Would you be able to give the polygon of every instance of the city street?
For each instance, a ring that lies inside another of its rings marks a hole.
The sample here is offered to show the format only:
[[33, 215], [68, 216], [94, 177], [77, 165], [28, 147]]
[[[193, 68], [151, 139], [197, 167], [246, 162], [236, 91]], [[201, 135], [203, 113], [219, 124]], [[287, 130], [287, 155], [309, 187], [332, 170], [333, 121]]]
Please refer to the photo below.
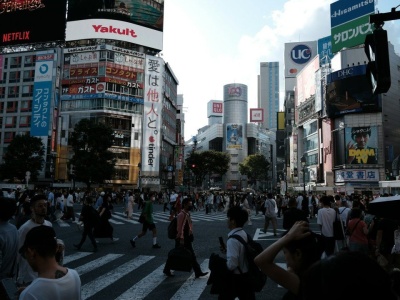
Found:
[[[99, 239], [99, 250], [96, 254], [89, 251], [93, 248], [88, 239], [79, 252], [72, 245], [80, 240], [81, 233], [79, 227], [75, 223], [60, 221], [52, 223], [59, 237], [63, 239], [66, 245], [65, 266], [77, 270], [80, 275], [82, 283], [82, 299], [161, 299], [217, 299], [216, 295], [210, 295], [210, 288], [207, 284], [208, 276], [195, 280], [193, 272], [175, 272], [175, 276], [171, 278], [166, 277], [162, 272], [167, 258], [168, 251], [174, 247], [174, 241], [167, 238], [167, 229], [169, 212], [162, 212], [162, 205], [154, 204], [154, 217], [158, 232], [157, 242], [161, 245], [161, 249], [153, 249], [151, 233], [147, 233], [144, 237], [136, 241], [136, 249], [131, 248], [129, 239], [141, 231], [141, 225], [136, 221], [139, 215], [135, 206], [134, 220], [127, 220], [124, 215], [124, 211], [122, 205], [116, 205], [110, 222], [114, 228], [114, 236], [120, 239], [116, 242], [106, 239]], [[218, 237], [222, 236], [225, 242], [228, 231], [226, 220], [226, 213], [219, 212], [206, 215], [204, 211], [194, 211], [192, 215], [195, 236], [194, 247], [198, 260], [204, 271], [208, 271], [208, 260], [212, 252], [219, 253], [219, 244]], [[265, 248], [276, 240], [271, 233], [265, 234], [260, 233], [264, 222], [261, 213], [256, 217], [253, 210], [252, 225], [246, 225], [245, 230], [262, 244]], [[271, 280], [267, 280], [267, 284], [261, 292], [256, 295], [257, 299], [280, 299], [286, 291]], [[279, 254], [278, 262], [285, 266], [283, 254]], [[80, 205], [75, 205], [75, 213], [78, 218], [81, 207]], [[312, 219], [312, 228], [316, 231], [315, 219]], [[278, 228], [281, 228], [282, 219], [278, 219]]]

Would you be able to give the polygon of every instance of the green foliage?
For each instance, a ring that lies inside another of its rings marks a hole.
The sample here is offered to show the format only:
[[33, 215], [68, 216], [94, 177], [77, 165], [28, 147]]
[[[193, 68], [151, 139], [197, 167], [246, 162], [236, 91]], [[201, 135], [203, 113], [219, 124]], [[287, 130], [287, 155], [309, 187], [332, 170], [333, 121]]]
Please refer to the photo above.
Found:
[[268, 176], [267, 172], [268, 172], [270, 164], [267, 160], [265, 156], [261, 154], [253, 154], [255, 155], [250, 155], [243, 161], [244, 162], [239, 164], [239, 172], [243, 175], [247, 175], [248, 178], [252, 178], [254, 180], [266, 180]]
[[0, 165], [0, 175], [1, 179], [8, 179], [12, 182], [14, 179], [23, 180], [27, 171], [31, 171], [31, 181], [36, 180], [39, 174], [39, 172], [43, 167], [45, 150], [41, 138], [35, 137], [28, 135], [16, 135], [7, 148], [3, 156], [4, 163]]
[[74, 165], [75, 180], [85, 182], [89, 188], [91, 183], [102, 183], [106, 180], [111, 180], [115, 170], [115, 166], [116, 160], [113, 153], [109, 149], [113, 144], [113, 129], [110, 127], [102, 123], [96, 123], [92, 120], [87, 119], [83, 119], [75, 125], [74, 131], [70, 137], [69, 142], [74, 154], [70, 161], [70, 165]]
[[[199, 183], [205, 179], [206, 175], [215, 174], [224, 175], [229, 169], [230, 157], [228, 153], [224, 152], [220, 152], [212, 150], [201, 152], [192, 152], [186, 161], [186, 166], [192, 170], [197, 179], [198, 183]], [[193, 168], [193, 164], [195, 167]]]

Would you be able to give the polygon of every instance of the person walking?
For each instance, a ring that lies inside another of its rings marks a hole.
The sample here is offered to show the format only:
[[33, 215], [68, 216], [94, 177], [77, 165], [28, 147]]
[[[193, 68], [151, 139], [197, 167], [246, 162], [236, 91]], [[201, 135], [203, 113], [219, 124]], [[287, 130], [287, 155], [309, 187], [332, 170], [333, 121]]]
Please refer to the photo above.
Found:
[[307, 215], [304, 211], [297, 208], [297, 203], [295, 198], [292, 196], [289, 200], [288, 205], [289, 208], [283, 213], [283, 221], [282, 228], [286, 230], [290, 230], [293, 225], [298, 221], [305, 221], [309, 223], [307, 216]]
[[[190, 197], [183, 199], [182, 204], [183, 209], [181, 211], [177, 216], [177, 236], [175, 240], [175, 248], [182, 246], [189, 250], [192, 255], [192, 267], [195, 273], [195, 277], [198, 278], [204, 276], [208, 274], [208, 272], [203, 272], [197, 260], [193, 247], [193, 242], [194, 238], [193, 233], [193, 226], [190, 213], [193, 207], [192, 199]], [[169, 277], [174, 276], [171, 272], [170, 266], [168, 260], [164, 268], [163, 273]]]
[[66, 200], [66, 212], [62, 218], [62, 220], [68, 220], [72, 219], [72, 221], [76, 221], [75, 220], [74, 204], [73, 192], [71, 189], [68, 193]]
[[9, 221], [15, 213], [17, 207], [15, 199], [10, 198], [0, 197], [0, 248], [1, 252], [0, 257], [0, 280], [6, 278], [13, 278], [15, 268], [18, 249], [18, 231], [15, 225], [11, 224]]
[[112, 215], [111, 212], [113, 210], [113, 206], [111, 203], [111, 195], [107, 194], [108, 195], [104, 195], [104, 197], [103, 202], [98, 211], [100, 216], [100, 221], [98, 225], [99, 226], [95, 226], [94, 231], [94, 237], [97, 238], [110, 238], [112, 242], [118, 241], [120, 239], [114, 237], [113, 234], [114, 229], [111, 225], [109, 221], [110, 220]]
[[248, 272], [249, 270], [249, 264], [246, 257], [245, 252], [246, 251], [244, 245], [238, 240], [234, 238], [228, 238], [234, 235], [238, 235], [248, 243], [247, 234], [242, 228], [248, 219], [248, 212], [239, 206], [234, 206], [229, 208], [227, 214], [227, 222], [229, 230], [226, 246], [220, 249], [224, 252], [226, 249], [226, 265], [228, 270], [232, 272], [232, 279], [225, 288], [224, 287], [219, 295], [218, 299], [223, 300], [232, 300], [237, 297], [240, 300], [255, 300], [255, 292], [251, 286], [252, 286]]
[[320, 200], [322, 204], [322, 208], [318, 210], [317, 219], [317, 224], [320, 226], [323, 243], [324, 253], [325, 251], [326, 256], [330, 256], [330, 255], [334, 254], [335, 242], [333, 226], [336, 216], [336, 212], [331, 206], [331, 202], [329, 196], [322, 196]]
[[272, 193], [267, 193], [267, 198], [264, 205], [265, 207], [265, 212], [264, 233], [268, 233], [267, 232], [270, 222], [272, 223], [274, 235], [276, 238], [277, 234], [277, 222], [276, 207], [276, 203], [273, 197]]
[[252, 225], [251, 218], [251, 209], [250, 204], [249, 204], [247, 195], [243, 195], [241, 199], [241, 204], [240, 206], [248, 212], [248, 218], [247, 225]]
[[55, 232], [53, 228], [45, 225], [41, 225], [33, 228], [27, 233], [24, 242], [19, 251], [22, 257], [26, 258], [30, 266], [38, 275], [28, 287], [24, 288], [19, 297], [19, 300], [44, 299], [52, 299], [56, 300], [69, 299], [81, 299], [81, 281], [77, 271], [60, 266], [56, 259], [58, 246]]
[[146, 234], [147, 230], [151, 230], [153, 234], [153, 244], [152, 248], [157, 249], [161, 248], [161, 247], [157, 242], [157, 231], [156, 227], [154, 223], [153, 214], [153, 204], [156, 198], [157, 193], [151, 193], [149, 198], [146, 202], [145, 200], [144, 206], [142, 210], [142, 214], [144, 215], [145, 219], [143, 223], [141, 232], [131, 239], [130, 242], [133, 248], [137, 247], [136, 246], [136, 240], [140, 238]]
[[127, 218], [130, 219], [134, 219], [132, 218], [134, 203], [135, 205], [135, 200], [133, 194], [132, 190], [131, 192], [130, 190], [129, 193], [127, 204]]
[[[52, 227], [52, 223], [45, 219], [47, 215], [47, 197], [42, 194], [38, 194], [33, 196], [30, 202], [31, 208], [31, 218], [22, 225], [18, 230], [19, 234], [19, 248], [23, 246], [27, 233], [33, 228], [42, 225]], [[17, 260], [18, 266], [17, 283], [21, 285], [28, 284], [38, 276], [36, 272], [32, 269], [25, 258], [18, 254]]]
[[100, 217], [98, 213], [93, 206], [93, 198], [87, 196], [84, 200], [84, 204], [82, 208], [79, 220], [83, 222], [84, 226], [81, 239], [79, 243], [72, 245], [78, 250], [80, 250], [86, 239], [88, 236], [93, 246], [93, 252], [97, 252], [98, 248], [97, 249], [97, 244], [93, 234], [94, 227], [100, 222]]

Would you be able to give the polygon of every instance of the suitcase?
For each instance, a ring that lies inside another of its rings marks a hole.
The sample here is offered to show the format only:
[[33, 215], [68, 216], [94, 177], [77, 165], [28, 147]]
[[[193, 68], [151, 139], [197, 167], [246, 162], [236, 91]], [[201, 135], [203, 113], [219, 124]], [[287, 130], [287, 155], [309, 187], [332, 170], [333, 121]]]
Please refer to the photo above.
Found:
[[187, 249], [183, 247], [178, 247], [169, 251], [168, 256], [168, 260], [167, 262], [170, 267], [171, 270], [187, 272], [191, 272], [192, 268], [192, 253]]

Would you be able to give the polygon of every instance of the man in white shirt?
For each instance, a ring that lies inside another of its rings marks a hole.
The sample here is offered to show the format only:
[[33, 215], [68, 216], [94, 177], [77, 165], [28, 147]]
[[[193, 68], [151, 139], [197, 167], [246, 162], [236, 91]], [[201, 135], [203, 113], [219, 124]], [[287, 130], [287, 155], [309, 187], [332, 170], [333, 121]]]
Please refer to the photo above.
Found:
[[235, 299], [236, 297], [240, 300], [255, 300], [255, 292], [251, 287], [251, 283], [248, 274], [249, 269], [244, 246], [240, 241], [234, 238], [228, 238], [234, 235], [238, 235], [247, 242], [247, 234], [242, 228], [247, 220], [248, 219], [248, 215], [247, 211], [237, 206], [233, 206], [227, 211], [228, 221], [228, 227], [231, 231], [229, 232], [226, 247], [227, 269], [233, 272], [233, 281], [229, 288], [223, 290], [218, 299]]
[[[44, 219], [47, 215], [47, 200], [45, 195], [39, 194], [33, 197], [30, 202], [31, 207], [32, 215], [31, 219], [25, 222], [18, 230], [19, 234], [19, 248], [23, 246], [27, 233], [33, 228], [42, 225], [52, 227], [52, 223]], [[20, 284], [28, 284], [37, 277], [37, 273], [32, 270], [27, 261], [19, 254], [17, 258], [18, 267], [18, 271], [17, 282]]]
[[326, 256], [330, 256], [334, 253], [335, 245], [335, 241], [333, 228], [333, 224], [336, 218], [336, 212], [331, 206], [331, 201], [329, 196], [322, 196], [320, 200], [323, 206], [322, 208], [318, 210], [317, 223], [320, 227], [323, 240], [324, 244], [324, 249]]
[[299, 193], [297, 199], [296, 197], [297, 207], [298, 209], [302, 210], [302, 206], [303, 196], [301, 193]]
[[24, 243], [18, 252], [29, 262], [30, 267], [39, 275], [33, 280], [31, 284], [24, 289], [20, 295], [19, 300], [42, 299], [52, 299], [56, 300], [67, 299], [81, 299], [81, 281], [78, 273], [74, 270], [60, 266], [56, 260], [57, 246], [58, 248], [55, 231], [52, 227], [40, 225], [33, 228], [27, 233]]

